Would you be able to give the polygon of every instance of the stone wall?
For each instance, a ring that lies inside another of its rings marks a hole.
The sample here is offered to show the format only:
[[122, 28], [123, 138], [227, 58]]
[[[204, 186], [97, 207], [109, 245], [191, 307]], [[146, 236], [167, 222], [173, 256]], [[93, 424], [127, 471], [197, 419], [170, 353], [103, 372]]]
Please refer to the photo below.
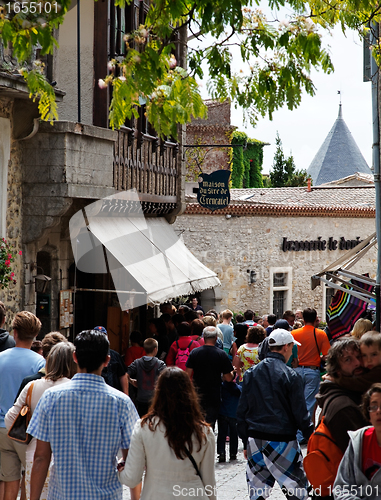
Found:
[[[178, 217], [174, 225], [175, 231], [183, 231], [182, 236], [184, 242], [194, 255], [208, 267], [217, 273], [222, 285], [216, 292], [221, 299], [220, 306], [221, 310], [227, 307], [236, 312], [250, 308], [261, 314], [270, 313], [272, 292], [271, 273], [287, 268], [291, 278], [290, 289], [290, 307], [294, 309], [312, 306], [321, 314], [325, 303], [325, 289], [320, 285], [312, 292], [309, 279], [344, 254], [345, 250], [282, 251], [283, 238], [290, 240], [316, 240], [319, 236], [328, 241], [330, 236], [339, 241], [341, 237], [352, 240], [358, 237], [362, 240], [375, 231], [375, 220], [368, 218], [284, 217], [234, 216], [227, 218], [223, 215], [183, 215]], [[374, 246], [351, 270], [360, 274], [367, 272], [375, 279], [377, 263], [376, 251]], [[256, 283], [250, 284], [248, 270], [256, 273]]]
[[[73, 261], [73, 257], [67, 231], [65, 232], [61, 226], [56, 226], [48, 229], [42, 237], [35, 241], [25, 245], [25, 257], [24, 255], [25, 267], [26, 283], [24, 292], [25, 308], [34, 312], [36, 311], [35, 274], [49, 274], [52, 279], [48, 286], [46, 293], [50, 296], [50, 301], [51, 312], [50, 317], [41, 318], [48, 332], [59, 329], [59, 304], [58, 302], [60, 290], [68, 289], [69, 285], [69, 267]], [[37, 259], [37, 255], [40, 251], [49, 253], [51, 264], [50, 274], [46, 269], [35, 268]], [[65, 330], [60, 330], [64, 335], [69, 333]]]
[[208, 108], [208, 114], [207, 119], [196, 119], [192, 120], [192, 126], [199, 126], [203, 125], [214, 126], [221, 126], [230, 127], [231, 123], [231, 118], [230, 101], [225, 101], [222, 103], [212, 100], [205, 100], [204, 102]]
[[[186, 137], [186, 144], [191, 145], [205, 145], [230, 144], [231, 140], [230, 135], [235, 128], [230, 125], [230, 101], [226, 101], [222, 103], [214, 101], [205, 101], [208, 108], [208, 118], [204, 120], [198, 119], [193, 121], [187, 126]], [[194, 154], [201, 164], [201, 168], [204, 173], [210, 173], [216, 170], [225, 169], [229, 169], [230, 159], [230, 149], [226, 148], [211, 148], [208, 152], [208, 148], [187, 148], [187, 181], [196, 181], [198, 176], [195, 170], [194, 160], [191, 159]]]
[[[11, 135], [9, 138], [5, 137], [0, 137], [1, 142], [10, 140], [10, 158], [8, 163], [7, 180], [6, 226], [6, 230], [5, 239], [11, 243], [16, 249], [16, 256], [15, 260], [12, 264], [12, 269], [15, 274], [16, 284], [10, 285], [8, 289], [0, 289], [0, 298], [5, 304], [7, 311], [6, 326], [9, 328], [14, 315], [22, 309], [22, 291], [24, 280], [23, 257], [18, 252], [23, 250], [21, 229], [22, 225], [22, 198], [21, 151], [19, 142], [14, 140]], [[0, 98], [0, 117], [10, 120], [11, 129], [12, 131], [12, 111], [13, 101], [6, 98]]]
[[41, 123], [38, 133], [32, 138], [22, 143], [23, 151], [23, 203], [24, 217], [23, 234], [24, 242], [28, 243], [39, 239], [45, 230], [60, 223], [60, 218], [70, 207], [74, 198], [97, 199], [115, 193], [113, 186], [113, 148], [116, 132], [96, 127], [77, 124], [70, 122], [54, 122], [53, 126], [46, 123]]
[[[115, 193], [113, 185], [113, 147], [116, 133], [112, 131], [91, 126], [76, 124], [72, 122], [54, 122], [53, 126], [46, 123], [41, 123], [37, 134], [29, 140], [20, 142], [22, 148], [23, 202], [23, 221], [22, 230], [25, 253], [24, 258], [25, 277], [24, 300], [25, 308], [35, 313], [37, 298], [35, 280], [36, 274], [47, 274], [52, 278], [45, 293], [50, 295], [51, 315], [42, 318], [44, 332], [57, 329], [59, 313], [58, 308], [59, 290], [69, 287], [68, 269], [73, 260], [69, 237], [68, 222], [71, 215], [93, 200]], [[51, 270], [37, 268], [38, 252], [46, 252], [49, 256]]]

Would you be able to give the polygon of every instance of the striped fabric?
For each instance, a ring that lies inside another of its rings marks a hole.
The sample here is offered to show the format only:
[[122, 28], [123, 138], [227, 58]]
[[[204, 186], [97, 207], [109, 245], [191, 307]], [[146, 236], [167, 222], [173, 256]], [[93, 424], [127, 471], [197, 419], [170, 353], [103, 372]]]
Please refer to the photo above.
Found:
[[116, 458], [119, 448], [128, 449], [135, 422], [139, 418], [136, 410], [129, 397], [107, 385], [102, 377], [93, 374], [81, 373], [75, 375], [70, 382], [45, 392], [37, 406], [28, 428], [28, 433], [40, 440], [50, 443], [54, 459], [49, 485], [48, 500], [67, 500], [71, 499], [92, 500], [113, 500], [122, 499], [122, 489], [115, 470]]
[[296, 497], [301, 500], [305, 500], [308, 495], [307, 488], [308, 484], [306, 476], [302, 466], [303, 459], [299, 445], [297, 441], [283, 442], [268, 441], [249, 437], [247, 445], [247, 452], [248, 460], [246, 473], [249, 491], [249, 496], [251, 500], [256, 500], [260, 497], [267, 498], [270, 494], [276, 480], [282, 488], [286, 489], [288, 494]]

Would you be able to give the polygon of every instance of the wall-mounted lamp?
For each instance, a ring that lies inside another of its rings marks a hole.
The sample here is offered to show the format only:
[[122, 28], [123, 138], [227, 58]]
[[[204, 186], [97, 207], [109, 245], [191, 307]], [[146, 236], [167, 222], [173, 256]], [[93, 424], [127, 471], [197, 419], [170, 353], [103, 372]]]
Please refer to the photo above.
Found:
[[256, 283], [257, 279], [257, 276], [255, 271], [253, 270], [247, 270], [247, 272], [249, 275], [249, 284], [251, 284]]
[[43, 274], [39, 274], [35, 276], [35, 288], [37, 293], [45, 293], [47, 287], [52, 278]]
[[232, 217], [231, 214], [225, 214], [225, 218], [228, 219], [230, 219]]
[[45, 293], [46, 290], [49, 283], [52, 279], [52, 278], [44, 274], [43, 275], [44, 270], [39, 266], [38, 266], [34, 263], [32, 263], [30, 267], [30, 271], [32, 272], [35, 270], [39, 269], [42, 271], [42, 274], [38, 274], [34, 276], [31, 277], [35, 279], [29, 283], [25, 283], [28, 284], [35, 284], [35, 291], [38, 293]]

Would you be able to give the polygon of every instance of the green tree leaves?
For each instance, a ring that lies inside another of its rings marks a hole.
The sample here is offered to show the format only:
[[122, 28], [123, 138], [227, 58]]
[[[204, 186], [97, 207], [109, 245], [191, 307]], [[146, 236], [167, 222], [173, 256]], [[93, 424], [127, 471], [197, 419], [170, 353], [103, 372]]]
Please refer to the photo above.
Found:
[[297, 171], [292, 154], [286, 158], [283, 151], [282, 142], [277, 132], [276, 141], [276, 150], [271, 171], [269, 176], [270, 178], [265, 187], [297, 187], [306, 186], [308, 178], [310, 178], [305, 170]]
[[[315, 89], [310, 77], [311, 68], [316, 68], [328, 73], [333, 70], [329, 53], [322, 45], [318, 27], [329, 28], [340, 22], [343, 30], [349, 27], [364, 32], [369, 19], [380, 21], [380, 7], [369, 0], [269, 0], [269, 8], [276, 10], [285, 5], [290, 15], [284, 20], [267, 19], [255, 0], [156, 0], [150, 3], [144, 24], [126, 38], [127, 54], [123, 61], [114, 61], [114, 69], [100, 82], [100, 86], [113, 85], [113, 95], [110, 110], [110, 125], [118, 129], [129, 118], [137, 115], [142, 102], [146, 103], [145, 111], [148, 119], [162, 137], [169, 135], [176, 137], [178, 124], [185, 124], [193, 118], [205, 117], [206, 108], [202, 102], [196, 79], [203, 76], [203, 65], [207, 68], [210, 78], [208, 85], [210, 97], [222, 101], [229, 98], [234, 105], [244, 110], [244, 119], [254, 125], [260, 116], [268, 115], [271, 120], [275, 111], [285, 105], [291, 110], [299, 106], [304, 92], [314, 96]], [[32, 2], [26, 2], [26, 12], [7, 12], [4, 6], [0, 12], [0, 36], [4, 44], [12, 44], [14, 55], [22, 63], [28, 59], [34, 46], [40, 45], [42, 54], [51, 53], [56, 42], [53, 30], [61, 24], [70, 4], [70, 0], [58, 0], [58, 7], [48, 14], [32, 13]], [[43, 100], [44, 119], [50, 119], [56, 115], [51, 92], [38, 75], [26, 77], [33, 97]], [[184, 29], [201, 43], [189, 45], [187, 61], [174, 61], [175, 40], [180, 33], [180, 44], [185, 44]], [[235, 74], [232, 70], [232, 61], [236, 61], [241, 58], [241, 69]], [[130, 1], [116, 0], [116, 4], [122, 7]], [[372, 49], [378, 55], [381, 49], [377, 43]]]
[[24, 77], [30, 91], [30, 97], [34, 100], [38, 99], [38, 106], [41, 117], [41, 119], [51, 122], [58, 119], [57, 107], [55, 98], [54, 89], [46, 79], [43, 74], [41, 65], [36, 64], [33, 70], [28, 71], [22, 68], [21, 73]]
[[27, 61], [31, 54], [33, 48], [38, 44], [40, 45], [42, 54], [52, 53], [54, 47], [57, 43], [53, 35], [53, 29], [58, 27], [63, 21], [71, 0], [52, 0], [52, 2], [47, 2], [43, 1], [39, 2], [10, 2], [4, 6], [0, 7], [0, 38], [4, 45], [12, 44], [13, 50], [13, 56], [17, 58], [19, 62], [23, 62]]

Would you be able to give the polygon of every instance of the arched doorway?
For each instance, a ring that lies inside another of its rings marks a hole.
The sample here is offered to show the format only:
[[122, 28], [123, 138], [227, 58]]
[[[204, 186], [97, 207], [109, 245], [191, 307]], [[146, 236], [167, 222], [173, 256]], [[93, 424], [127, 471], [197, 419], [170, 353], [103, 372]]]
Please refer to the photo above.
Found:
[[205, 312], [211, 309], [215, 309], [219, 311], [221, 304], [221, 299], [222, 299], [220, 291], [221, 287], [216, 287], [218, 288], [213, 288], [202, 291], [200, 297], [200, 301]]
[[[37, 338], [42, 339], [45, 335], [51, 331], [51, 320], [52, 304], [51, 298], [52, 294], [51, 285], [51, 281], [42, 281], [36, 280], [36, 290], [37, 294], [36, 311], [36, 315], [40, 320], [42, 324], [41, 331]], [[37, 274], [45, 275], [50, 277], [52, 274], [51, 255], [46, 251], [39, 251], [37, 254]]]

